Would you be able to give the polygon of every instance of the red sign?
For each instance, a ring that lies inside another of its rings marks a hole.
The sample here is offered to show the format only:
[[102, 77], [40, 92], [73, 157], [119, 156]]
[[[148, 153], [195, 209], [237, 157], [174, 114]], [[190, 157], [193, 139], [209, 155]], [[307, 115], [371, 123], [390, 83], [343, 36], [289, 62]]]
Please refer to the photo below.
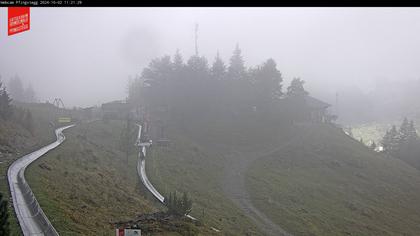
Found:
[[124, 236], [124, 232], [125, 234], [124, 230], [125, 229], [116, 229], [116, 236]]
[[30, 8], [28, 7], [8, 7], [8, 36], [13, 35], [30, 29]]

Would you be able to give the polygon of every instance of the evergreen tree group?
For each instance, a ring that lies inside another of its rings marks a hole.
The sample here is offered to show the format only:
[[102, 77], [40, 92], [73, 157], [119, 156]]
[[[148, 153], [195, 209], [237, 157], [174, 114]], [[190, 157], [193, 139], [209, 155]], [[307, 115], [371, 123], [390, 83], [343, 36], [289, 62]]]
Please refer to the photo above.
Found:
[[308, 93], [309, 92], [305, 91], [303, 84], [306, 82], [298, 78], [294, 78], [291, 82], [290, 86], [287, 89], [287, 95], [292, 97], [308, 95]]
[[18, 108], [14, 106], [11, 104], [12, 100], [10, 97], [8, 92], [0, 80], [0, 119], [7, 120], [13, 120], [20, 124], [25, 128], [32, 134], [33, 134], [34, 130], [34, 122], [31, 111], [27, 109]]
[[5, 120], [9, 119], [12, 115], [13, 113], [13, 108], [11, 104], [12, 99], [10, 97], [6, 89], [3, 85], [1, 81], [0, 82], [0, 117]]
[[8, 87], [10, 94], [10, 95], [15, 101], [26, 102], [35, 102], [36, 100], [36, 95], [34, 90], [31, 84], [30, 84], [25, 87], [23, 82], [22, 81], [19, 76], [16, 75], [9, 80]]
[[399, 129], [394, 125], [393, 125], [391, 129], [387, 131], [382, 140], [381, 143], [383, 147], [384, 151], [391, 155], [396, 156], [401, 151], [403, 146], [414, 141], [418, 140], [418, 137], [414, 122], [411, 119], [410, 123], [405, 117]]
[[176, 191], [175, 192], [171, 192], [168, 197], [165, 197], [164, 204], [167, 206], [169, 214], [177, 216], [183, 216], [190, 213], [192, 209], [192, 201], [189, 197], [185, 191], [182, 196], [182, 197], [178, 195]]
[[246, 112], [251, 113], [257, 111], [267, 114], [285, 97], [296, 97], [308, 95], [303, 87], [304, 81], [298, 78], [294, 79], [288, 88], [287, 94], [283, 94], [282, 87], [283, 78], [274, 60], [270, 58], [257, 66], [246, 68], [240, 47], [236, 45], [228, 64], [223, 61], [218, 52], [211, 66], [207, 58], [197, 55], [193, 55], [185, 63], [178, 49], [173, 57], [165, 56], [152, 60], [147, 67], [143, 69], [142, 73], [129, 83], [128, 94], [128, 101], [132, 104], [149, 108], [161, 108], [161, 110], [167, 110], [171, 120], [175, 120], [181, 123], [211, 116], [215, 114], [223, 114], [229, 117], [234, 117], [238, 114]]

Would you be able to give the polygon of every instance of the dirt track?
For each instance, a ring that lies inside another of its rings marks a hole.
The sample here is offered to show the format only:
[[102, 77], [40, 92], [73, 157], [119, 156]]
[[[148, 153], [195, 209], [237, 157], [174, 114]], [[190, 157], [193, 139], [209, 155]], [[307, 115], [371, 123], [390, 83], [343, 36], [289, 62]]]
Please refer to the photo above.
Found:
[[264, 214], [255, 207], [253, 205], [245, 186], [245, 173], [251, 163], [255, 161], [260, 157], [265, 156], [260, 154], [243, 153], [234, 151], [224, 156], [226, 157], [223, 186], [224, 191], [231, 200], [236, 203], [239, 208], [243, 210], [245, 214], [253, 220], [258, 227], [268, 235], [290, 235], [278, 225], [273, 222]]

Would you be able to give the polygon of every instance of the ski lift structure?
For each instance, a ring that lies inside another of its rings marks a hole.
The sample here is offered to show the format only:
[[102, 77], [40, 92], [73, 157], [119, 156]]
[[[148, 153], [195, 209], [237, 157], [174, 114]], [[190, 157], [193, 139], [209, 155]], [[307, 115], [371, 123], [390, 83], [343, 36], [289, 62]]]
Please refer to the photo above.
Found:
[[57, 119], [57, 122], [61, 124], [65, 123], [69, 123], [72, 121], [70, 111], [67, 111], [61, 98], [55, 98], [53, 102], [54, 107], [58, 108], [57, 109], [56, 115]]

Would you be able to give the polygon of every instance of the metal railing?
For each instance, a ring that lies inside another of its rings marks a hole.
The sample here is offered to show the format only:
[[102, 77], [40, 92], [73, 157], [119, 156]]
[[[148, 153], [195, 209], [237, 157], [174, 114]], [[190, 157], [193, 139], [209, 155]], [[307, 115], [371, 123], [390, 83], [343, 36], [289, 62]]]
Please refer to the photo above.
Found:
[[[24, 201], [28, 207], [30, 215], [25, 217], [32, 217], [38, 224], [40, 226], [41, 232], [37, 233], [31, 232], [30, 235], [39, 235], [54, 236], [58, 236], [58, 233], [52, 225], [43, 211], [31, 189], [26, 181], [24, 177], [24, 169], [20, 169], [18, 176], [18, 185], [22, 193], [22, 198], [23, 196]], [[24, 233], [26, 236], [25, 232]]]
[[38, 235], [55, 236], [59, 235], [41, 208], [34, 194], [25, 179], [24, 174], [26, 167], [31, 163], [49, 151], [60, 145], [65, 139], [65, 137], [62, 133], [62, 131], [73, 126], [72, 124], [68, 126], [59, 128], [55, 130], [57, 140], [54, 142], [44, 147], [22, 157], [15, 161], [8, 169], [8, 178], [10, 190], [13, 201], [13, 206], [23, 234], [26, 236], [36, 236]]

